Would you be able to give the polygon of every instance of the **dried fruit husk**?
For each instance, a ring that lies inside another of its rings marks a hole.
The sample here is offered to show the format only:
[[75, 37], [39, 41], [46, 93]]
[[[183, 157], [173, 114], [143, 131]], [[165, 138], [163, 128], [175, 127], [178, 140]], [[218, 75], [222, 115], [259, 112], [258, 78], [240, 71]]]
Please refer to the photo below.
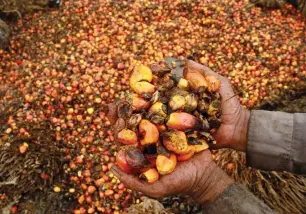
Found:
[[165, 119], [164, 117], [160, 115], [155, 113], [156, 114], [152, 114], [149, 116], [149, 120], [155, 124], [157, 125], [161, 125], [164, 124], [165, 120]]
[[220, 127], [221, 123], [221, 119], [217, 118], [208, 118], [208, 121], [210, 128], [214, 129], [218, 129]]
[[116, 137], [120, 131], [126, 128], [126, 123], [124, 119], [122, 118], [118, 118], [118, 119], [114, 125], [113, 128], [114, 126], [114, 131]]
[[159, 91], [163, 92], [169, 90], [174, 87], [175, 83], [172, 79], [168, 79], [170, 80], [166, 80], [162, 83], [160, 85], [158, 88]]
[[174, 131], [165, 132], [162, 137], [163, 139], [163, 144], [167, 149], [168, 150], [176, 153], [177, 154], [181, 154], [186, 153], [188, 149], [188, 145], [186, 136], [184, 132], [183, 131], [173, 130]]
[[110, 122], [111, 125], [115, 124], [115, 122], [116, 122], [118, 118], [117, 111], [117, 107], [116, 103], [111, 103], [107, 105], [108, 111], [106, 115], [106, 116]]
[[123, 118], [126, 119], [130, 117], [131, 117], [133, 109], [132, 108], [131, 104], [129, 102], [125, 101], [124, 102], [120, 102], [117, 107], [117, 114], [119, 118]]
[[197, 107], [197, 110], [202, 113], [206, 113], [208, 111], [209, 107], [209, 103], [205, 102], [204, 100], [200, 100]]
[[128, 127], [131, 129], [136, 129], [142, 119], [142, 115], [140, 114], [134, 114], [129, 118], [128, 123]]
[[151, 69], [153, 74], [157, 76], [157, 77], [161, 77], [168, 73], [170, 73], [171, 69], [168, 68], [159, 64], [155, 63], [156, 64], [152, 64], [149, 66]]

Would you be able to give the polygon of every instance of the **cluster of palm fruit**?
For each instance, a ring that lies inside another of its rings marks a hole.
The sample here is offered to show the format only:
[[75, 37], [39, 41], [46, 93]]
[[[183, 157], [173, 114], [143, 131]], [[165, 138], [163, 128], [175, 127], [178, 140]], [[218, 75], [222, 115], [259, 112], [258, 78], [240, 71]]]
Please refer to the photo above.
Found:
[[218, 92], [220, 85], [220, 80], [214, 76], [206, 76], [201, 74], [201, 71], [195, 69], [189, 65], [189, 61], [179, 60], [172, 58], [165, 58], [164, 61], [149, 66], [141, 65], [135, 68], [130, 78], [130, 87], [131, 89], [123, 99], [109, 105], [109, 117], [113, 125], [116, 140], [121, 146], [116, 156], [116, 161], [119, 167], [126, 173], [138, 174], [140, 178], [150, 183], [157, 181], [160, 175], [165, 175], [173, 172], [178, 161], [185, 161], [192, 157], [195, 153], [208, 149], [210, 144], [216, 143], [212, 135], [219, 127], [221, 123], [220, 116], [221, 98]]

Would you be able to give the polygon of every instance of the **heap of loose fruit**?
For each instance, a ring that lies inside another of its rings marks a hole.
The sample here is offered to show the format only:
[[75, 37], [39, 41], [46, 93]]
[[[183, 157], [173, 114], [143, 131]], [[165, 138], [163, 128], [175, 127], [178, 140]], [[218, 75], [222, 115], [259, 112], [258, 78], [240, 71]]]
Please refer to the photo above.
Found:
[[188, 61], [177, 60], [173, 58], [165, 58], [165, 61], [149, 66], [141, 65], [135, 68], [130, 78], [130, 84], [131, 92], [128, 92], [124, 100], [120, 100], [109, 105], [109, 117], [113, 125], [116, 139], [122, 146], [116, 156], [116, 161], [120, 168], [127, 173], [139, 174], [141, 179], [143, 179], [150, 183], [157, 181], [160, 175], [165, 175], [171, 173], [175, 168], [178, 161], [185, 161], [192, 157], [195, 153], [208, 149], [210, 144], [215, 142], [211, 134], [215, 132], [221, 124], [220, 118], [220, 108], [221, 104], [220, 97], [218, 90], [220, 86], [220, 80], [214, 76], [206, 76], [201, 74], [201, 71], [197, 70], [190, 66]]

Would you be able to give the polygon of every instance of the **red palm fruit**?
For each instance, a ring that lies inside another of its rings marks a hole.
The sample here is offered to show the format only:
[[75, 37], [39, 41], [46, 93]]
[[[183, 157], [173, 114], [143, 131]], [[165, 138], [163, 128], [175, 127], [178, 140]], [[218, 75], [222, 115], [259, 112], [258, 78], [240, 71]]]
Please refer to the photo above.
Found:
[[195, 147], [193, 145], [189, 145], [188, 148], [187, 152], [182, 154], [177, 155], [177, 161], [185, 161], [189, 159], [194, 155], [195, 151]]
[[117, 136], [117, 141], [120, 143], [128, 145], [135, 144], [137, 143], [137, 136], [135, 132], [131, 130], [127, 129], [124, 129], [120, 131]]
[[153, 183], [157, 181], [159, 179], [159, 175], [158, 171], [154, 168], [151, 168], [147, 170], [140, 175], [140, 179], [144, 179], [145, 181], [149, 183]]
[[126, 173], [131, 173], [133, 172], [133, 168], [129, 165], [126, 159], [126, 157], [127, 155], [125, 150], [121, 150], [117, 152], [116, 158], [116, 162], [120, 169]]
[[156, 126], [148, 120], [144, 119], [140, 121], [139, 128], [139, 133], [141, 137], [140, 143], [142, 144], [140, 145], [147, 145], [152, 144], [157, 142], [159, 138], [159, 132]]
[[163, 134], [163, 144], [168, 150], [176, 153], [177, 154], [183, 154], [187, 152], [188, 148], [187, 138], [184, 132], [183, 131], [173, 130], [174, 131], [170, 131]]
[[158, 155], [156, 161], [156, 167], [160, 175], [164, 175], [169, 174], [174, 171], [175, 168], [177, 163], [176, 155], [172, 153], [171, 153], [169, 157], [166, 156], [161, 154]]
[[173, 112], [175, 113], [171, 113], [169, 118], [166, 124], [169, 128], [175, 129], [183, 131], [190, 129], [196, 128], [199, 124], [199, 123], [196, 117], [190, 114], [183, 112]]

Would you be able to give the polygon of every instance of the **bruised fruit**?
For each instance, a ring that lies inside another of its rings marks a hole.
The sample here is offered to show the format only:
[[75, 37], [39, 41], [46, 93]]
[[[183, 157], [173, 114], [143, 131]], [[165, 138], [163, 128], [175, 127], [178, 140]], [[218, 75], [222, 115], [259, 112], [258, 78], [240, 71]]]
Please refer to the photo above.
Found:
[[154, 168], [151, 168], [147, 170], [140, 175], [140, 179], [142, 179], [149, 183], [153, 183], [159, 179], [159, 175], [158, 171]]
[[137, 127], [139, 124], [142, 118], [142, 115], [140, 114], [135, 114], [131, 116], [128, 121], [128, 127], [130, 127], [132, 129], [138, 128]]
[[156, 161], [156, 167], [160, 175], [164, 175], [169, 174], [174, 171], [175, 168], [177, 163], [176, 155], [172, 153], [171, 153], [169, 157], [166, 156], [161, 154], [158, 155]]
[[187, 149], [186, 153], [180, 154], [177, 155], [177, 161], [185, 161], [191, 158], [194, 154], [196, 150], [194, 145], [188, 145], [188, 149]]
[[135, 132], [131, 130], [127, 129], [125, 129], [121, 130], [118, 134], [117, 139], [117, 141], [120, 143], [128, 145], [135, 144], [137, 143], [137, 136]]
[[144, 95], [153, 94], [155, 91], [155, 86], [150, 83], [143, 81], [135, 83], [134, 87], [133, 88], [134, 92], [135, 92], [140, 95]]
[[185, 106], [186, 102], [184, 97], [180, 95], [175, 95], [171, 97], [169, 103], [169, 107], [174, 111], [181, 109], [182, 110]]
[[149, 67], [142, 65], [136, 67], [131, 75], [130, 80], [130, 86], [133, 90], [135, 84], [138, 82], [143, 81], [151, 82], [153, 77], [153, 75], [151, 69]]
[[169, 128], [175, 129], [183, 131], [190, 129], [196, 128], [199, 124], [199, 123], [196, 117], [188, 113], [182, 112], [174, 112], [176, 113], [171, 113], [169, 118], [166, 124]]
[[149, 165], [149, 162], [144, 155], [139, 149], [131, 147], [132, 148], [127, 149], [126, 152], [126, 160], [129, 165], [130, 166], [134, 169], [140, 169], [145, 167]]
[[147, 145], [158, 142], [159, 136], [159, 132], [156, 126], [151, 122], [148, 120], [144, 119], [140, 121], [139, 128], [139, 135], [141, 136], [141, 140], [140, 141], [141, 145]]
[[166, 148], [170, 151], [174, 152], [177, 154], [181, 154], [186, 153], [188, 149], [188, 145], [186, 136], [184, 132], [183, 131], [173, 130], [174, 131], [165, 132], [163, 135], [163, 143]]

